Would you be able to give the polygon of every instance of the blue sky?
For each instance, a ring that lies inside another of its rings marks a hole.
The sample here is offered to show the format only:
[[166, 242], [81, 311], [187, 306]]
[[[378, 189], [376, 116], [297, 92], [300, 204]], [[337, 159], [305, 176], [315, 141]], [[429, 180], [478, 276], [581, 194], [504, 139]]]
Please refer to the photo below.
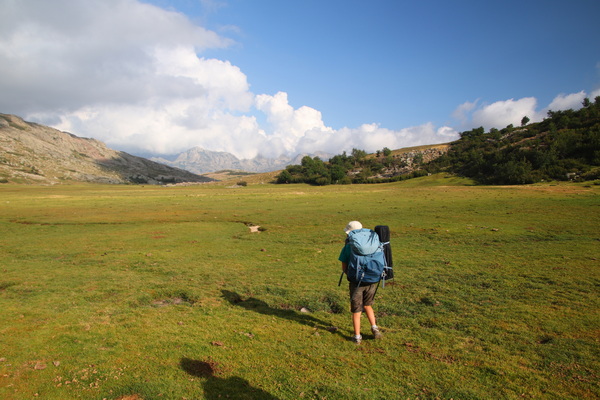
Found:
[[[293, 106], [308, 105], [324, 112], [324, 121], [336, 128], [376, 122], [391, 129], [399, 129], [432, 120], [437, 124], [446, 124], [457, 105], [479, 99], [486, 102], [534, 96], [543, 104], [548, 104], [560, 93], [570, 93], [598, 88], [600, 75], [597, 65], [600, 61], [600, 3], [591, 1], [569, 3], [562, 1], [422, 1], [414, 2], [396, 1], [308, 0], [302, 1], [239, 0], [228, 2], [208, 16], [198, 7], [186, 8], [191, 15], [204, 15], [210, 27], [216, 31], [230, 23], [240, 29], [240, 35], [231, 35], [240, 45], [216, 55], [230, 60], [248, 75], [253, 90], [261, 93], [288, 92]], [[196, 2], [159, 2], [184, 9]]]
[[197, 146], [210, 150], [231, 152], [241, 158], [322, 151], [335, 154], [357, 148], [369, 151], [445, 142], [456, 139], [459, 132], [480, 126], [502, 128], [511, 123], [517, 125], [525, 114], [533, 121], [541, 120], [549, 109], [579, 108], [582, 98], [600, 96], [600, 2], [591, 0], [559, 1], [476, 1], [320, 0], [54, 0], [51, 6], [39, 1], [0, 0], [0, 83], [0, 112], [11, 113], [86, 137], [94, 137], [114, 148], [137, 154], [173, 154]]

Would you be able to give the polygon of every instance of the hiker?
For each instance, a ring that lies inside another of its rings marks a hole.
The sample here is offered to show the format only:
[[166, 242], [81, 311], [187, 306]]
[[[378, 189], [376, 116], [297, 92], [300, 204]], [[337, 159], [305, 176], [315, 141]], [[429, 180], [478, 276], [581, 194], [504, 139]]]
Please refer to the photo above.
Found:
[[[364, 309], [371, 327], [371, 331], [376, 339], [380, 339], [382, 336], [376, 322], [376, 318], [372, 307], [377, 289], [377, 283], [360, 283], [360, 285], [348, 279], [349, 283], [350, 301], [354, 334], [352, 339], [355, 343], [360, 344], [362, 340], [360, 328], [361, 322], [361, 316]], [[341, 252], [338, 259], [341, 261], [343, 273], [347, 274], [348, 265], [351, 255], [351, 246], [346, 238], [346, 243]], [[352, 231], [362, 229], [362, 224], [358, 221], [350, 221], [344, 230], [347, 236]]]

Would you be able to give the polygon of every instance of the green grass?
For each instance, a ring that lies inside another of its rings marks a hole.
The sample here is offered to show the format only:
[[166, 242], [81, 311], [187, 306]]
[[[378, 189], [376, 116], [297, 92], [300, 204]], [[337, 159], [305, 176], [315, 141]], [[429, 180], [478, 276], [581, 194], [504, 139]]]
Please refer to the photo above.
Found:
[[[571, 184], [512, 187], [464, 186], [470, 182], [436, 176], [392, 184], [315, 187], [300, 185], [253, 185], [234, 189], [216, 185], [177, 187], [67, 185], [53, 187], [1, 185], [0, 194], [0, 399], [200, 399], [204, 398], [291, 399], [469, 399], [510, 398], [591, 399], [599, 397], [600, 323], [599, 311], [600, 188]], [[338, 287], [340, 267], [337, 257], [344, 240], [343, 226], [355, 218], [368, 227], [385, 223], [391, 228], [396, 279], [378, 292], [375, 307], [385, 338], [375, 343], [364, 328], [365, 341], [359, 347], [350, 342], [351, 328], [346, 286]], [[248, 225], [261, 225], [261, 233], [251, 233]]]

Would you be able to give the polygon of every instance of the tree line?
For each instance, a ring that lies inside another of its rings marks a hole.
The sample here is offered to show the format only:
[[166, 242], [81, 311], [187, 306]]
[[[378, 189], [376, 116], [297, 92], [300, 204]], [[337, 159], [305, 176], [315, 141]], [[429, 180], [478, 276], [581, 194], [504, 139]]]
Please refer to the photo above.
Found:
[[300, 165], [290, 165], [277, 176], [276, 182], [281, 184], [288, 183], [305, 183], [313, 185], [347, 184], [358, 183], [376, 183], [395, 180], [408, 179], [408, 175], [389, 178], [373, 178], [390, 169], [406, 166], [406, 162], [394, 157], [391, 150], [387, 147], [376, 152], [372, 158], [366, 151], [354, 148], [350, 155], [344, 152], [331, 158], [326, 162], [317, 157], [304, 156]]

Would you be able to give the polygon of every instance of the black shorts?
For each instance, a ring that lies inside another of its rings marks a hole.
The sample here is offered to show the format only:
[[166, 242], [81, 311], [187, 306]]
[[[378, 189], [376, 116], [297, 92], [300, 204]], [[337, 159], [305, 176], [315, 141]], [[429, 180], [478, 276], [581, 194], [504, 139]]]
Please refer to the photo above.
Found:
[[357, 288], [357, 284], [350, 282], [349, 284], [349, 288], [351, 300], [351, 312], [353, 313], [364, 312], [364, 306], [372, 306], [374, 301], [375, 293], [377, 289], [377, 283], [372, 284], [368, 285], [364, 285], [364, 284]]

